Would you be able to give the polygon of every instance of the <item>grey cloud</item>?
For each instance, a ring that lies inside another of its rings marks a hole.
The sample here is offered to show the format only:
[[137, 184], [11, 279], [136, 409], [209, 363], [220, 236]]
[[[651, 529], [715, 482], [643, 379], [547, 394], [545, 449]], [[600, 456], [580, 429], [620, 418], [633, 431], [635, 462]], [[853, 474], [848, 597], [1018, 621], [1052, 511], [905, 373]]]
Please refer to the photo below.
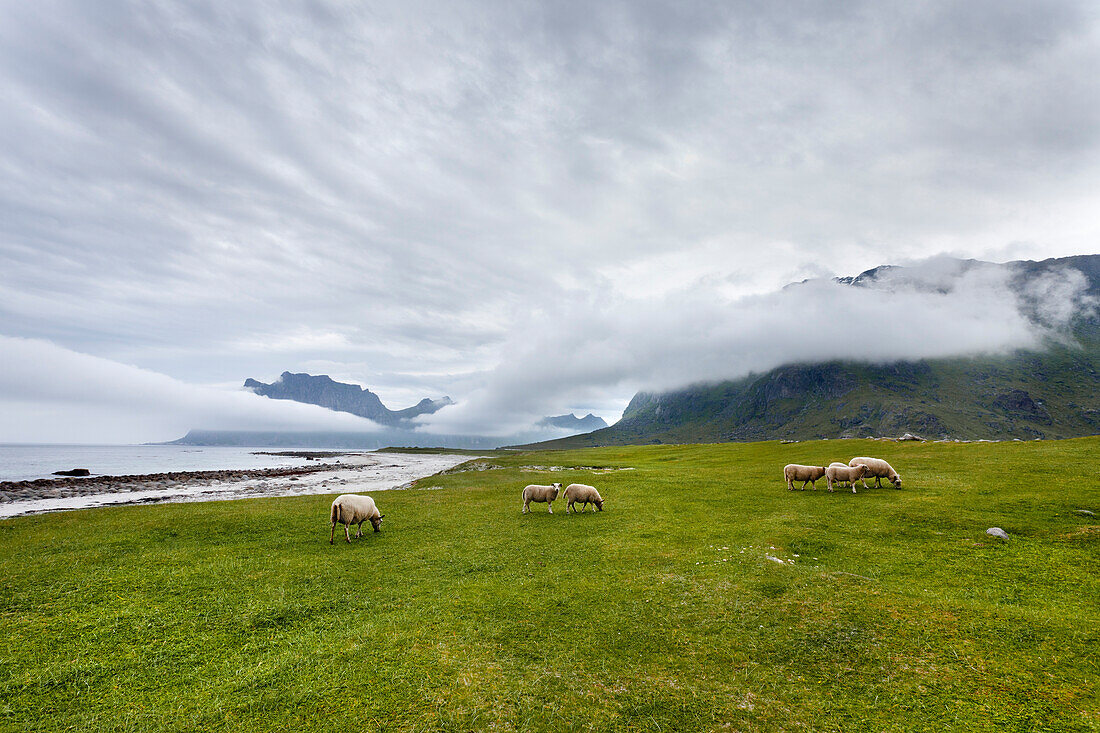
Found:
[[[1037, 258], [1094, 246], [1099, 101], [1090, 84], [1099, 74], [1096, 10], [1084, 2], [1025, 3], [472, 3], [142, 2], [95, 4], [44, 0], [0, 6], [0, 334], [46, 339], [73, 350], [130, 363], [189, 382], [229, 383], [317, 363], [397, 400], [477, 389], [478, 377], [515, 355], [513, 334], [580, 298], [633, 294], [657, 282], [667, 294], [706, 276], [724, 299], [778, 287], [791, 275], [847, 271], [947, 250], [977, 257], [1016, 241]], [[295, 337], [310, 332], [340, 337], [313, 343]], [[611, 400], [603, 388], [586, 396], [594, 406]]]
[[[509, 432], [573, 395], [623, 389], [661, 391], [694, 383], [736, 378], [788, 363], [842, 360], [878, 362], [1004, 352], [1018, 348], [1043, 348], [1048, 338], [1066, 339], [1063, 331], [1073, 316], [1096, 305], [1086, 294], [1087, 280], [1075, 269], [1049, 273], [1021, 300], [1011, 287], [1012, 269], [985, 265], [966, 267], [953, 260], [934, 260], [898, 271], [887, 270], [858, 288], [826, 280], [811, 281], [768, 294], [729, 301], [708, 290], [689, 290], [668, 297], [611, 302], [598, 298], [576, 303], [562, 316], [517, 338], [502, 364], [489, 375], [468, 401], [420, 420], [430, 432]], [[1028, 310], [1041, 314], [1039, 322], [1028, 316]]]
[[0, 402], [6, 419], [0, 425], [0, 442], [73, 442], [88, 443], [165, 441], [180, 437], [193, 427], [233, 430], [321, 430], [372, 433], [382, 428], [368, 420], [310, 405], [267, 399], [243, 390], [223, 390], [186, 384], [161, 374], [74, 352], [44, 341], [0, 336], [0, 350], [4, 351], [4, 367], [0, 372]]

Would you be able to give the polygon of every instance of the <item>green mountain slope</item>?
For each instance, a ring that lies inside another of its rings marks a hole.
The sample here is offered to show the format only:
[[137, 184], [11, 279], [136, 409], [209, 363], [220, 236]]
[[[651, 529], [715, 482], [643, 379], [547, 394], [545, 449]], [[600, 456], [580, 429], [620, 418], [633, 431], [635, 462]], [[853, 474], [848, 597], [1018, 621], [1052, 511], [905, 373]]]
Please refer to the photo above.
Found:
[[[1052, 344], [1044, 351], [1019, 351], [1009, 355], [899, 362], [886, 365], [846, 362], [787, 365], [737, 380], [694, 386], [661, 394], [638, 393], [631, 401], [619, 423], [602, 430], [537, 445], [548, 448], [655, 443], [682, 443], [883, 436], [897, 436], [909, 431], [928, 438], [1000, 439], [1059, 438], [1100, 434], [1100, 323], [1094, 311], [1074, 323], [1075, 344]], [[1062, 264], [1079, 269], [1089, 281], [1088, 294], [1100, 295], [1100, 255], [1032, 263], [1015, 263], [1021, 283]], [[845, 282], [858, 286], [867, 273]]]

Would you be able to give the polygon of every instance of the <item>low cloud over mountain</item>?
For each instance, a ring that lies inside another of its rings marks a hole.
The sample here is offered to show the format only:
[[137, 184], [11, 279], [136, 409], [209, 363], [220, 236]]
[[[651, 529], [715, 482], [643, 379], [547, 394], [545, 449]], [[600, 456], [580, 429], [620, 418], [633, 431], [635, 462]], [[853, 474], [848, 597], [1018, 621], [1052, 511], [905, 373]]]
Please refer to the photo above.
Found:
[[557, 403], [612, 389], [658, 392], [698, 382], [730, 379], [789, 363], [849, 360], [877, 363], [963, 355], [1001, 353], [1020, 348], [1040, 349], [1050, 340], [1066, 341], [1073, 319], [1096, 308], [1095, 286], [1073, 264], [1095, 267], [1096, 257], [1046, 262], [1038, 272], [1027, 263], [999, 265], [940, 258], [897, 269], [884, 268], [860, 278], [857, 283], [828, 279], [809, 280], [769, 294], [725, 299], [711, 289], [690, 288], [666, 296], [627, 298], [598, 294], [563, 304], [562, 311], [519, 330], [503, 363], [486, 376], [479, 388], [452, 409], [418, 420], [434, 432], [483, 431], [529, 423]]

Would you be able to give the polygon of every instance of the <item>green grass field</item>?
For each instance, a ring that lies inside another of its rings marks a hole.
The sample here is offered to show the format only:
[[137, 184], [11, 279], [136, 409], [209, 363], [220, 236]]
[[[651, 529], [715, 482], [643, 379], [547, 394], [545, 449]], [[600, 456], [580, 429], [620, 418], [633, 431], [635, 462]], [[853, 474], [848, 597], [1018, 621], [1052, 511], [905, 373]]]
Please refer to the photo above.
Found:
[[[1097, 730], [1100, 726], [1100, 520], [1074, 510], [1100, 511], [1100, 438], [1052, 442], [942, 445], [846, 441], [635, 447], [495, 455], [486, 460], [505, 468], [432, 477], [413, 490], [373, 493], [386, 518], [382, 533], [329, 546], [328, 496], [88, 510], [0, 521], [0, 730], [822, 730]], [[904, 478], [904, 490], [787, 492], [780, 476], [784, 463], [846, 460], [857, 454], [889, 459]], [[607, 501], [604, 513], [566, 516], [563, 501], [520, 515], [522, 486], [553, 481], [594, 483]], [[632, 467], [612, 472], [522, 470], [530, 465]], [[984, 535], [992, 525], [1011, 533], [1008, 543]]]

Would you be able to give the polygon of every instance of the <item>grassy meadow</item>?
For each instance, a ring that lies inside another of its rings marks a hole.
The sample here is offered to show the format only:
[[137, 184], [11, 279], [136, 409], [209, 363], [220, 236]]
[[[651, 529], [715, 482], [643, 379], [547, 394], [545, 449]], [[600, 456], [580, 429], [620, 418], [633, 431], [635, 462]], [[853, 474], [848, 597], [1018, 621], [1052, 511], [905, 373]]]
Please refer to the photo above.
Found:
[[[333, 495], [85, 510], [0, 521], [0, 731], [271, 730], [698, 730], [791, 731], [1014, 730], [1100, 730], [1100, 520], [1075, 510], [1100, 511], [1100, 437], [1052, 442], [927, 444], [851, 441], [628, 447], [492, 455], [481, 462], [501, 467], [431, 477], [412, 490], [372, 493], [386, 517], [382, 532], [329, 546], [328, 511]], [[823, 463], [871, 454], [889, 459], [904, 479], [903, 489], [787, 491], [780, 475], [786, 462]], [[592, 483], [606, 499], [605, 512], [566, 516], [564, 501], [520, 515], [522, 486], [553, 481]], [[984, 535], [994, 525], [1009, 532], [1008, 543]]]

